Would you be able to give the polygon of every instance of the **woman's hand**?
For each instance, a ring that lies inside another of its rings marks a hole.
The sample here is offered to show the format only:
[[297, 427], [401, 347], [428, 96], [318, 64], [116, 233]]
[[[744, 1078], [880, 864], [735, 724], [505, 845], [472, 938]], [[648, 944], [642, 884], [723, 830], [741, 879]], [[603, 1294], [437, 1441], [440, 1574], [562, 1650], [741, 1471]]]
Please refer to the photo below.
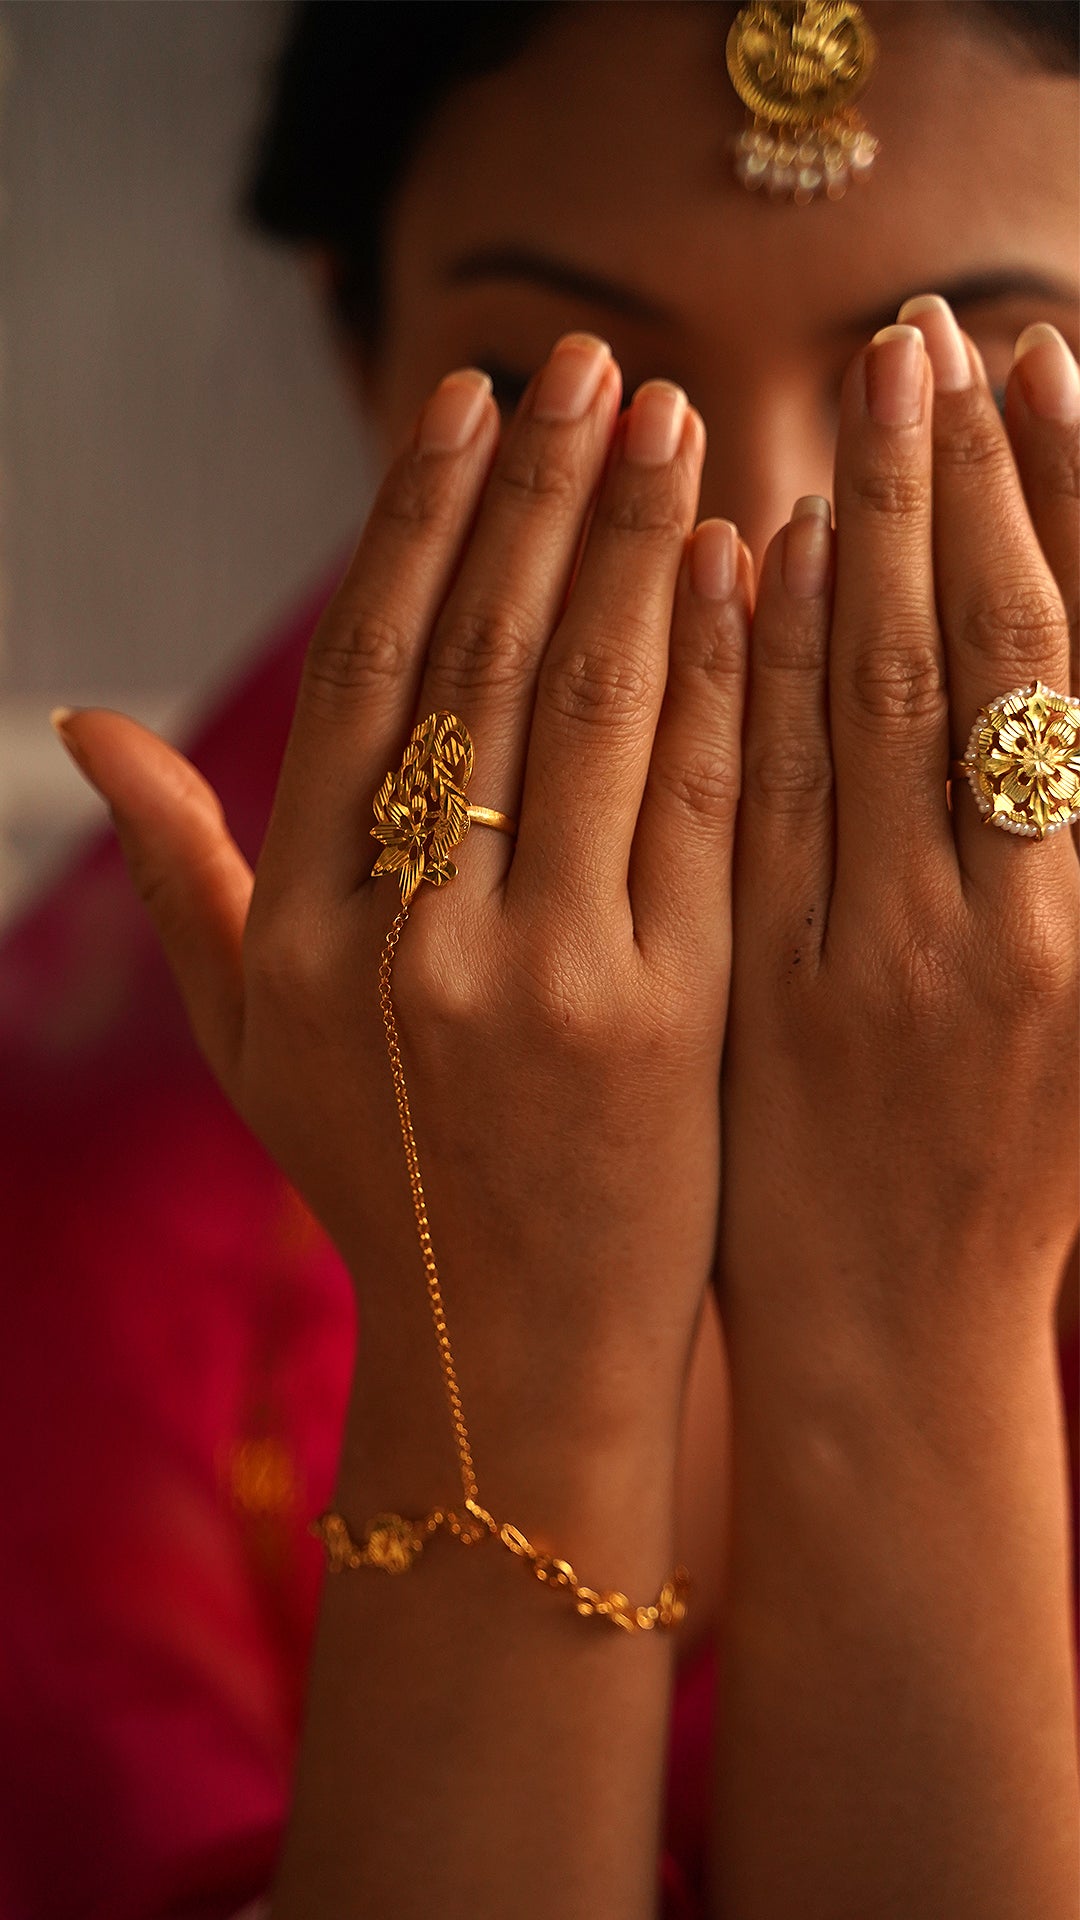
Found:
[[[66, 728], [77, 756], [107, 797], [207, 1059], [230, 1099], [325, 1224], [355, 1276], [362, 1304], [358, 1364], [333, 1501], [354, 1525], [392, 1507], [412, 1516], [455, 1497], [457, 1472], [378, 1001], [379, 954], [400, 902], [394, 878], [373, 879], [372, 799], [419, 719], [439, 709], [460, 714], [476, 745], [469, 800], [518, 818], [517, 841], [473, 823], [449, 884], [416, 895], [394, 967], [394, 998], [437, 1262], [482, 1502], [598, 1585], [650, 1600], [672, 1567], [674, 1475], [682, 1388], [714, 1250], [719, 1164], [717, 1083], [728, 985], [730, 856], [737, 789], [749, 571], [726, 522], [693, 529], [704, 446], [702, 420], [667, 383], [649, 383], [617, 421], [621, 377], [602, 342], [567, 339], [529, 388], [501, 446], [487, 381], [464, 372], [440, 387], [383, 483], [349, 571], [312, 640], [270, 824], [253, 881], [204, 782], [180, 756], [121, 716], [87, 712]], [[585, 1621], [496, 1544], [466, 1554], [443, 1535], [402, 1580], [369, 1569], [325, 1580], [291, 1815], [271, 1904], [276, 1920], [334, 1920], [343, 1913], [464, 1916], [501, 1911], [508, 1886], [519, 1916], [653, 1915], [674, 1645], [663, 1631], [628, 1638], [605, 1620]]]
[[[730, 1340], [759, 1325], [770, 1339], [790, 1331], [827, 1370], [839, 1331], [866, 1332], [912, 1380], [940, 1354], [946, 1367], [978, 1352], [1006, 1359], [1026, 1334], [1044, 1328], [1076, 1223], [1077, 860], [1067, 832], [1037, 844], [985, 826], [963, 779], [945, 799], [950, 756], [962, 756], [979, 707], [1037, 677], [1059, 691], [1069, 687], [1069, 631], [1076, 618], [1076, 368], [1062, 346], [1035, 341], [1038, 365], [1014, 367], [1006, 399], [1016, 459], [977, 357], [943, 303], [912, 303], [914, 326], [860, 352], [846, 379], [836, 465], [836, 540], [830, 565], [828, 520], [801, 516], [775, 538], [765, 558], [754, 619], [735, 890], [735, 980], [724, 1077], [725, 1195], [718, 1286]], [[1056, 417], [1050, 417], [1055, 354], [1059, 354]], [[1045, 412], [1029, 405], [1038, 379]]]
[[723, 1634], [724, 1708], [715, 1752], [714, 1912], [744, 1920], [836, 1920], [836, 1916], [1072, 1920], [1077, 1902], [1077, 1767], [1064, 1448], [1052, 1320], [1054, 1293], [1076, 1225], [1077, 857], [1065, 831], [1037, 844], [984, 825], [965, 781], [945, 782], [982, 705], [1036, 679], [1066, 691], [1076, 575], [1076, 366], [1058, 361], [1057, 418], [1025, 418], [1025, 369], [1013, 374], [1006, 403], [1024, 483], [976, 357], [946, 311], [918, 304], [919, 329], [886, 330], [848, 369], [836, 458], [834, 554], [826, 517], [798, 515], [766, 552], [753, 623], [735, 886], [735, 956], [723, 1088], [725, 1159], [718, 1293], [727, 1342], [732, 1405], [733, 1519]]
[[227, 1095], [328, 1229], [359, 1284], [370, 1407], [396, 1430], [402, 1382], [450, 1441], [378, 997], [379, 951], [399, 903], [395, 878], [373, 879], [372, 798], [421, 716], [448, 708], [465, 719], [477, 751], [469, 799], [519, 818], [518, 839], [473, 824], [449, 886], [418, 890], [394, 968], [394, 993], [434, 1243], [465, 1406], [481, 1462], [524, 1435], [527, 1448], [672, 1429], [715, 1240], [719, 1160], [717, 1086], [730, 960], [729, 857], [737, 796], [748, 569], [729, 523], [693, 529], [705, 440], [701, 418], [667, 382], [649, 382], [619, 418], [620, 374], [603, 342], [570, 335], [531, 384], [501, 443], [487, 379], [467, 371], [447, 378], [384, 479], [349, 570], [312, 641], [268, 831], [253, 881], [208, 788], [181, 756], [123, 716], [84, 711], [64, 731], [84, 768], [111, 804], [136, 883], [153, 915], [201, 1048]]

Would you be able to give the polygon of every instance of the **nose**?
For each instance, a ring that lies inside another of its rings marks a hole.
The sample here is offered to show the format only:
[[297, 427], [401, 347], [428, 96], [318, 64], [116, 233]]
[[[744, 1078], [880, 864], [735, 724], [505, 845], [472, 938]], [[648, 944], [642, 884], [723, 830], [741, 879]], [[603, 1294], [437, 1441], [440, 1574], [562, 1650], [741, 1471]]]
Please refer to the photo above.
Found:
[[705, 421], [708, 437], [698, 517], [720, 516], [734, 521], [759, 567], [769, 540], [790, 517], [792, 505], [801, 494], [818, 493], [831, 500], [835, 431], [823, 414], [820, 392], [808, 378], [783, 380], [772, 375], [719, 382], [693, 398]]

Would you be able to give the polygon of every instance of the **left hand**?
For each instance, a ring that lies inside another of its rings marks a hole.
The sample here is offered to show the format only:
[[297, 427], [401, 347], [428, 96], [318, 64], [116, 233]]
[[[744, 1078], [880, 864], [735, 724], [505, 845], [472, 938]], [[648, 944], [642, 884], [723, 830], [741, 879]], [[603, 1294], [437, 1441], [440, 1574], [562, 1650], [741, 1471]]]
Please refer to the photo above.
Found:
[[[1040, 417], [1025, 396], [1044, 387], [1057, 347], [1039, 344], [1040, 363], [1012, 368], [1003, 425], [976, 352], [940, 302], [905, 344], [894, 335], [859, 352], [845, 379], [835, 473], [836, 540], [820, 590], [807, 592], [811, 521], [798, 519], [777, 535], [764, 558], [753, 630], [735, 885], [735, 959], [723, 1081], [724, 1190], [716, 1285], [733, 1368], [781, 1343], [826, 1390], [852, 1362], [905, 1379], [928, 1406], [949, 1407], [923, 1388], [1013, 1362], [1022, 1342], [1046, 1342], [1057, 1283], [1077, 1224], [1077, 860], [1070, 833], [1059, 830], [1040, 844], [984, 825], [965, 780], [945, 781], [983, 704], [1039, 677], [1055, 691], [1069, 690], [1070, 627], [1076, 632], [1077, 559], [1075, 362], [1060, 360], [1060, 418]], [[905, 397], [899, 366], [910, 353], [914, 383]]]

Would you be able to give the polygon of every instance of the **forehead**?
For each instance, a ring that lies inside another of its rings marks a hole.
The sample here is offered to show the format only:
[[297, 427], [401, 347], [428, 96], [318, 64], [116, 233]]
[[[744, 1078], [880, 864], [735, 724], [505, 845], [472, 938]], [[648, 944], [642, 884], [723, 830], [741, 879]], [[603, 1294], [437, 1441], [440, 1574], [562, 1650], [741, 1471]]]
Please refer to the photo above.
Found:
[[561, 8], [512, 65], [459, 87], [436, 113], [403, 185], [395, 211], [395, 273], [437, 280], [447, 261], [465, 251], [510, 242], [547, 251], [628, 281], [677, 311], [683, 328], [763, 325], [774, 331], [797, 311], [800, 329], [835, 326], [838, 316], [994, 263], [1076, 272], [1078, 137], [1075, 87], [1071, 76], [1045, 74], [1028, 56], [965, 22], [962, 8], [940, 3], [869, 5], [865, 11], [880, 41], [877, 69], [860, 107], [881, 145], [875, 171], [842, 200], [799, 207], [750, 194], [733, 179], [729, 146], [747, 118], [726, 74], [725, 41], [733, 6], [630, 3]]

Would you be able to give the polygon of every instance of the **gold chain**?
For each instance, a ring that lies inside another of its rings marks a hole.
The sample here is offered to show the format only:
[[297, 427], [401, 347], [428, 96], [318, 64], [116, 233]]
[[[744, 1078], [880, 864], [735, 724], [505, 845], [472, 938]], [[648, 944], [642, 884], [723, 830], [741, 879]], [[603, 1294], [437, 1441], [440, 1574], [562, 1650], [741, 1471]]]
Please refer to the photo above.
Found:
[[469, 1439], [449, 1339], [437, 1267], [432, 1246], [423, 1187], [391, 991], [392, 968], [397, 946], [410, 911], [407, 903], [400, 908], [386, 936], [379, 969], [379, 1001], [384, 1024], [422, 1258], [459, 1459], [465, 1503], [478, 1501], [478, 1492]]
[[[393, 964], [419, 872], [386, 934], [378, 972], [379, 997], [425, 1276], [456, 1444], [467, 1518], [449, 1508], [435, 1507], [419, 1522], [393, 1513], [377, 1515], [369, 1525], [364, 1542], [355, 1542], [342, 1515], [329, 1510], [311, 1524], [310, 1531], [323, 1540], [331, 1572], [371, 1565], [396, 1574], [410, 1567], [429, 1537], [442, 1526], [467, 1546], [490, 1534], [527, 1563], [538, 1581], [572, 1593], [578, 1614], [605, 1619], [629, 1632], [676, 1626], [685, 1616], [689, 1574], [680, 1564], [664, 1582], [655, 1603], [635, 1606], [618, 1590], [602, 1592], [580, 1582], [570, 1563], [537, 1549], [517, 1527], [496, 1521], [480, 1502], [474, 1464], [451, 1347], [431, 1235], [392, 996]], [[414, 741], [439, 722], [451, 722], [467, 747], [467, 767], [471, 771], [472, 751], [465, 726], [451, 715], [433, 715], [414, 732]], [[444, 862], [442, 869], [427, 876], [442, 884], [457, 871]], [[395, 820], [391, 832], [378, 835], [389, 841], [404, 831]], [[375, 869], [392, 871], [382, 863], [391, 856], [383, 855]], [[375, 816], [386, 797], [381, 789]], [[445, 804], [445, 777], [439, 790]], [[421, 777], [413, 766], [412, 779]]]

